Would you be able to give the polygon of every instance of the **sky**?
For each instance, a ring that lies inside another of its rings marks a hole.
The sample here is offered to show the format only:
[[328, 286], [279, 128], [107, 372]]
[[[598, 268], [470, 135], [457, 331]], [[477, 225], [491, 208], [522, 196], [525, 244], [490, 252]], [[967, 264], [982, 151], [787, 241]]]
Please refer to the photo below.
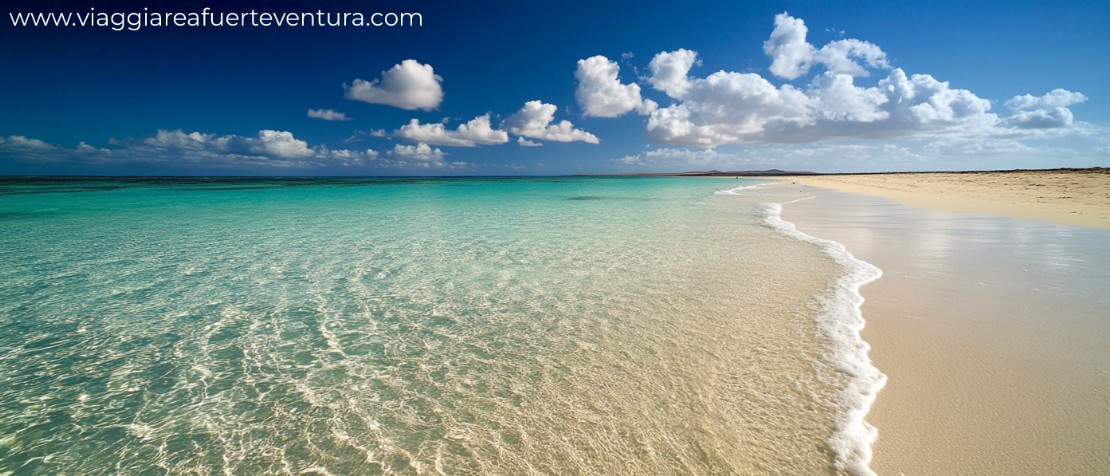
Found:
[[[802, 1], [517, 2], [503, 1], [248, 2], [4, 1], [0, 11], [0, 175], [253, 175], [276, 176], [546, 175], [774, 169], [827, 172], [966, 170], [1110, 166], [1110, 5], [1106, 1], [856, 2]], [[275, 26], [278, 15], [319, 11], [371, 23], [373, 13], [419, 13], [419, 26]], [[253, 11], [273, 14], [269, 26], [152, 26], [150, 12], [197, 14], [207, 7], [214, 16]], [[13, 26], [16, 14], [69, 12], [106, 26]]]

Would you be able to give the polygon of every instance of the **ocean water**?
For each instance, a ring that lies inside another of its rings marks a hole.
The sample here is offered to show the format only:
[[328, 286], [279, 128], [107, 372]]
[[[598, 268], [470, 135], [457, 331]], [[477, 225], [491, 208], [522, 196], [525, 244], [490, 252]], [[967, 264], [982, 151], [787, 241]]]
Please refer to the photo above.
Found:
[[705, 178], [438, 179], [2, 179], [0, 196], [0, 474], [210, 473], [393, 474], [537, 474], [866, 473], [874, 430], [862, 420], [884, 377], [866, 359], [866, 344], [859, 340], [859, 286], [879, 275], [877, 269], [855, 259], [837, 244], [805, 236], [779, 217], [774, 189], [758, 181]]

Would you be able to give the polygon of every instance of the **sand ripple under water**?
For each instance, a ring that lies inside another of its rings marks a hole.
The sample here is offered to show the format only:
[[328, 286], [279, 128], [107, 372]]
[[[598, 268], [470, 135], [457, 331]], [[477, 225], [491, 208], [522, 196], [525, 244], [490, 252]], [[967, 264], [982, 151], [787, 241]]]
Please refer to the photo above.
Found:
[[[858, 358], [866, 349], [850, 339], [861, 323], [849, 298], [861, 281], [843, 282], [848, 268], [822, 244], [800, 239], [769, 223], [765, 197], [713, 192], [736, 187], [733, 181], [690, 179], [457, 180], [350, 183], [132, 183], [92, 190], [0, 194], [6, 214], [0, 240], [0, 402], [0, 473], [80, 474], [186, 472], [361, 474], [387, 473], [590, 474], [792, 473], [866, 472], [870, 440], [862, 415], [867, 403], [844, 395], [874, 390], [879, 373]], [[831, 309], [845, 310], [849, 325], [829, 324]]]

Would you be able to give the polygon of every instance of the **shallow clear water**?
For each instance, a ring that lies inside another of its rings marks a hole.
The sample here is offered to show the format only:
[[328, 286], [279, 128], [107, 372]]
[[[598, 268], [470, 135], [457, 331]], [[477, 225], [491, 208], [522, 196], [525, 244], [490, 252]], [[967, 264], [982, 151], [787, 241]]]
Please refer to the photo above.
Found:
[[779, 471], [792, 474], [834, 472], [847, 456], [831, 441], [851, 404], [841, 397], [851, 377], [837, 362], [836, 341], [819, 322], [845, 269], [819, 247], [767, 226], [763, 197], [716, 193], [748, 182], [729, 179], [679, 178], [516, 178], [512, 179], [255, 179], [10, 180], [0, 185], [0, 473], [278, 472], [359, 473], [546, 473], [671, 474]]

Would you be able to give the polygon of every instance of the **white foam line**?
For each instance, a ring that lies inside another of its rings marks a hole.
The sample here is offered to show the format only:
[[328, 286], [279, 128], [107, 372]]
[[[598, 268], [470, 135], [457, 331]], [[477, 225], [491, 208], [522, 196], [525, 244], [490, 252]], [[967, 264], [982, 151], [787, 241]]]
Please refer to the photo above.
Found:
[[886, 383], [886, 376], [873, 366], [868, 356], [869, 346], [859, 335], [865, 324], [860, 308], [864, 301], [859, 291], [862, 286], [883, 276], [881, 270], [867, 262], [856, 258], [840, 243], [811, 236], [799, 231], [794, 224], [781, 219], [782, 203], [765, 203], [766, 222], [778, 231], [793, 238], [820, 246], [824, 252], [844, 268], [846, 273], [837, 280], [833, 296], [825, 301], [825, 308], [818, 322], [834, 343], [832, 358], [834, 365], [851, 377], [847, 386], [841, 393], [841, 401], [848, 408], [838, 419], [836, 432], [827, 441], [837, 454], [836, 465], [840, 470], [859, 475], [876, 475], [869, 467], [872, 456], [872, 445], [879, 434], [877, 429], [864, 420], [878, 393]]
[[797, 203], [798, 202], [815, 198], [815, 196], [806, 196], [808, 197], [804, 197], [789, 201], [783, 203], [784, 205], [787, 204]]
[[744, 195], [741, 191], [781, 186], [784, 182], [767, 182], [765, 183], [759, 183], [751, 185], [743, 185], [727, 190], [720, 190], [714, 193], [716, 194], [721, 195]]

